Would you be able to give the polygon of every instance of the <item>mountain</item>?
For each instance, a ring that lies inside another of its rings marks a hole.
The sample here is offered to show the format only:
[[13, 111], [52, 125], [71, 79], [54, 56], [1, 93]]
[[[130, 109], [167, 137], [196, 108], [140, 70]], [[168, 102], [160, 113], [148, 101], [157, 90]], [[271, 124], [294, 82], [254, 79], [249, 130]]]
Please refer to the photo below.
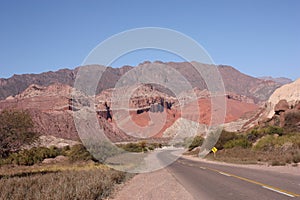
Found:
[[[226, 91], [245, 96], [252, 99], [257, 103], [266, 101], [276, 88], [280, 87], [283, 84], [268, 80], [263, 80], [246, 75], [242, 73], [230, 66], [219, 65], [218, 68], [223, 79]], [[73, 70], [68, 69], [64, 69], [53, 72], [52, 71], [39, 74], [33, 74], [15, 75], [7, 79], [0, 79], [0, 99], [4, 99], [10, 96], [14, 96], [22, 92], [32, 84], [36, 84], [42, 86], [48, 86], [54, 83], [59, 83], [71, 86], [73, 86], [77, 73], [80, 68], [79, 66]], [[185, 62], [170, 62], [166, 63], [162, 63], [171, 67], [176, 70], [188, 80], [192, 86], [202, 90], [207, 88], [205, 81], [195, 69], [191, 63]], [[120, 68], [115, 68], [107, 67], [99, 83], [97, 93], [99, 93], [106, 89], [113, 88], [118, 80], [127, 72], [134, 68], [130, 66], [124, 66]], [[141, 66], [149, 64], [149, 61], [138, 65]], [[202, 64], [194, 62], [193, 64], [202, 65]], [[163, 62], [155, 62], [151, 64], [161, 63]], [[208, 65], [204, 65], [204, 67], [209, 67]]]
[[[121, 113], [117, 117], [118, 109], [109, 110], [112, 117], [108, 118], [108, 111], [112, 105], [112, 95], [121, 92], [126, 91], [126, 88], [114, 89], [110, 88], [103, 91], [95, 97], [95, 106], [99, 124], [104, 130], [107, 137], [114, 142], [120, 142], [136, 140], [137, 137], [146, 136], [151, 138], [161, 139], [165, 130], [171, 126], [180, 118], [199, 123], [204, 127], [211, 123], [212, 109], [210, 93], [206, 90], [193, 89], [197, 96], [196, 103], [189, 100], [189, 94], [187, 94], [184, 105], [180, 105], [177, 99], [159, 91], [151, 85], [147, 84], [141, 84], [131, 95], [128, 103], [129, 109], [129, 115], [121, 115], [124, 108], [120, 109]], [[55, 83], [48, 86], [41, 86], [34, 84], [31, 85], [20, 94], [5, 99], [0, 101], [0, 111], [4, 109], [20, 109], [27, 110], [31, 115], [35, 125], [35, 131], [41, 135], [72, 140], [79, 140], [73, 116], [79, 109], [77, 108], [87, 103], [79, 98], [74, 99], [72, 95], [73, 88], [67, 85]], [[258, 109], [258, 105], [254, 104], [254, 102], [240, 95], [230, 93], [226, 95], [227, 101], [225, 121], [227, 123], [235, 121], [250, 113], [254, 112]], [[164, 120], [166, 114], [166, 119], [165, 123], [161, 124]], [[129, 136], [125, 133], [131, 133]], [[199, 113], [195, 113], [197, 109]]]
[[6, 79], [0, 79], [0, 99], [4, 99], [9, 96], [14, 96], [21, 93], [31, 85], [34, 84], [41, 86], [46, 86], [50, 85], [54, 83], [59, 83], [68, 85], [72, 85], [75, 79], [77, 70], [64, 69], [53, 72], [51, 71], [39, 74], [32, 74], [14, 75], [10, 78]]
[[[34, 121], [35, 127], [34, 126], [35, 131], [41, 135], [53, 136], [60, 138], [75, 140], [80, 140], [74, 123], [73, 112], [75, 112], [74, 106], [72, 100], [72, 94], [71, 96], [72, 88], [68, 85], [57, 83], [55, 83], [48, 86], [41, 86], [34, 84], [31, 85], [20, 94], [19, 94], [14, 97], [10, 97], [5, 100], [0, 100], [0, 111], [4, 109], [20, 109], [28, 111]], [[132, 139], [120, 130], [115, 130], [104, 118], [99, 118], [99, 124], [103, 127], [105, 127], [105, 132], [108, 138], [112, 141], [122, 141]]]
[[265, 76], [263, 77], [259, 77], [259, 79], [266, 80], [270, 80], [283, 85], [286, 84], [288, 84], [294, 81], [288, 78], [282, 77], [274, 78], [270, 76]]

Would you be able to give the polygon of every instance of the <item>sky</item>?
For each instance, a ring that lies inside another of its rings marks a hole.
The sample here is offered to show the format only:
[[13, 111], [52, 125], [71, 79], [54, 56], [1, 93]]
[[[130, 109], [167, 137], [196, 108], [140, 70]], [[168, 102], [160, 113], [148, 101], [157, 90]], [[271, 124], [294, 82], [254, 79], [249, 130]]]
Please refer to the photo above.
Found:
[[[0, 0], [0, 78], [8, 78], [14, 74], [33, 73], [38, 73], [66, 68], [74, 68], [81, 65], [85, 58], [93, 48], [111, 36], [130, 29], [146, 27], [161, 27], [176, 30], [190, 37], [199, 43], [209, 54], [216, 64], [230, 65], [242, 72], [255, 77], [263, 76], [286, 77], [294, 80], [300, 77], [300, 0], [206, 0], [153, 0], [149, 1], [139, 0], [50, 0]], [[184, 61], [179, 57], [167, 52], [143, 50], [124, 55], [110, 65], [117, 67], [125, 65], [137, 65], [146, 60], [153, 61], [157, 60], [168, 61]]]

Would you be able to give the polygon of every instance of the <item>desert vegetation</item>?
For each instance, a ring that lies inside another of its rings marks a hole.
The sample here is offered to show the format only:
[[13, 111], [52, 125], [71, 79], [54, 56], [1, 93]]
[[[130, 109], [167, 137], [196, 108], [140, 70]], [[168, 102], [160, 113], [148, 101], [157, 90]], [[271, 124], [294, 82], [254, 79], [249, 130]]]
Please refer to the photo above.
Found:
[[[37, 139], [38, 134], [32, 131], [34, 126], [31, 117], [26, 111], [14, 110], [5, 110], [0, 113], [0, 199], [55, 199], [100, 199], [107, 198], [111, 193], [116, 185], [126, 180], [130, 175], [126, 173], [113, 170], [103, 165], [92, 156], [82, 144], [60, 148], [54, 146], [48, 147], [34, 147], [25, 149], [24, 144], [29, 145]], [[45, 159], [53, 158], [58, 158], [59, 155], [65, 159], [59, 163], [44, 163]]]
[[140, 141], [140, 142], [123, 144], [119, 144], [118, 147], [126, 151], [131, 152], [145, 152], [153, 150], [157, 148], [161, 148], [162, 146], [162, 144], [158, 143], [149, 143], [145, 141]]
[[62, 148], [58, 148], [54, 146], [49, 147], [51, 148], [41, 147], [34, 147], [30, 149], [24, 149], [17, 152], [11, 153], [6, 157], [1, 159], [0, 160], [0, 166], [3, 165], [7, 164], [22, 165], [30, 166], [32, 165], [41, 163], [44, 159], [50, 158], [54, 158], [58, 156], [65, 156], [71, 162], [83, 161], [87, 161], [92, 160], [97, 162], [90, 153], [86, 149], [82, 144], [78, 144], [71, 147], [67, 146]]
[[[265, 126], [263, 127], [255, 127], [243, 133], [228, 132], [223, 130], [215, 146], [219, 150], [216, 157], [209, 155], [208, 156], [209, 159], [214, 159], [227, 162], [242, 163], [267, 163], [270, 165], [284, 165], [288, 164], [297, 165], [300, 161], [300, 132], [290, 132], [291, 129], [287, 128], [287, 129], [275, 126]], [[200, 151], [193, 151], [193, 149], [203, 143], [200, 142], [196, 143], [200, 139], [196, 137], [192, 144], [195, 142], [195, 145], [190, 146], [188, 154], [196, 154]]]
[[53, 200], [68, 199], [103, 199], [109, 196], [113, 190], [115, 185], [124, 181], [127, 176], [125, 173], [109, 169], [98, 169], [94, 167], [78, 169], [62, 171], [57, 170], [55, 171], [43, 171], [43, 173], [36, 173], [28, 174], [25, 176], [18, 175], [13, 177], [2, 177], [0, 180], [0, 199], [39, 199], [49, 199]]

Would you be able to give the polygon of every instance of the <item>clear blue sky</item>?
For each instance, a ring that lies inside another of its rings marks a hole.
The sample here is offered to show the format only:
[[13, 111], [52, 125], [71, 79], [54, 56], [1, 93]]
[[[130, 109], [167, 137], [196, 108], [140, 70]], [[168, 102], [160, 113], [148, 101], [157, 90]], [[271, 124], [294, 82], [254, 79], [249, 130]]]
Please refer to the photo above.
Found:
[[[76, 0], [65, 1], [61, 0], [28, 0], [24, 1], [14, 0], [0, 0], [0, 77], [9, 77], [14, 74], [31, 73], [36, 73], [64, 68], [73, 68], [80, 65], [89, 52], [100, 42], [115, 34], [128, 29], [143, 27], [161, 27], [173, 29], [183, 33], [193, 38], [205, 48], [217, 64], [225, 64], [233, 66], [242, 72], [254, 76], [261, 76], [270, 75], [276, 77], [285, 76], [293, 79], [300, 78], [300, 0], [271, 0], [267, 1], [261, 0], [197, 0], [153, 0], [149, 1], [137, 0], [110, 0], [102, 1], [84, 0], [80, 1]], [[144, 60], [180, 61], [180, 59], [164, 53], [144, 51], [146, 52], [137, 52], [119, 59], [113, 66], [130, 65], [136, 65]]]

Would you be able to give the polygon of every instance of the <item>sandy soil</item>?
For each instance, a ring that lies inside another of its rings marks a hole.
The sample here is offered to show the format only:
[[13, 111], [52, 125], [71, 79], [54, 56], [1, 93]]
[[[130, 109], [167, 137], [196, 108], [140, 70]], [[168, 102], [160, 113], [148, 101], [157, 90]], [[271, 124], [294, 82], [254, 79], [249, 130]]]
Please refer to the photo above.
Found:
[[113, 200], [157, 200], [161, 199], [166, 200], [192, 200], [194, 199], [176, 179], [171, 175], [167, 169], [162, 169], [157, 171], [149, 173], [140, 174], [135, 176], [129, 181], [122, 186], [110, 199]]

